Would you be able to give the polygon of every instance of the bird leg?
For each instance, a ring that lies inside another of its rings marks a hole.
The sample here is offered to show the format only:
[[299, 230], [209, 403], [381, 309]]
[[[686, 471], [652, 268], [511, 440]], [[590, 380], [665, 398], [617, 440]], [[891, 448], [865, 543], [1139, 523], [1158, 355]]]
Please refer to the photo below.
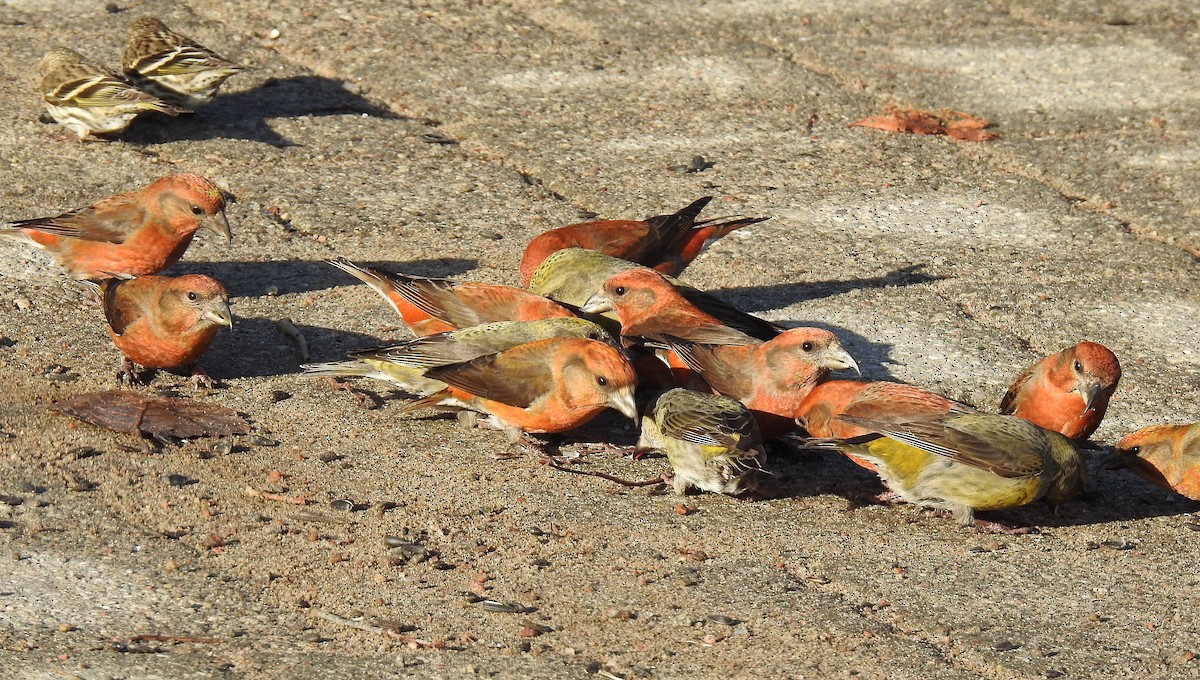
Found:
[[137, 365], [127, 357], [123, 357], [122, 366], [116, 377], [119, 385], [141, 386], [148, 383], [142, 381], [137, 372]]
[[190, 379], [193, 384], [194, 389], [198, 390], [202, 388], [211, 391], [215, 385], [212, 380], [197, 363], [193, 363], [189, 367], [191, 375]]
[[902, 496], [895, 492], [885, 488], [879, 492], [858, 494], [848, 499], [847, 510], [853, 510], [872, 505], [882, 505], [884, 506], [900, 504], [905, 502]]
[[[348, 381], [341, 380], [332, 376], [326, 376], [326, 379], [335, 391], [347, 391], [355, 398], [357, 407], [370, 409], [381, 405], [374, 397], [355, 387]], [[371, 405], [367, 405], [369, 401]]]
[[973, 525], [976, 532], [987, 534], [1018, 535], [1035, 534], [1040, 533], [1039, 528], [1032, 526], [1014, 527], [999, 522], [975, 519]]

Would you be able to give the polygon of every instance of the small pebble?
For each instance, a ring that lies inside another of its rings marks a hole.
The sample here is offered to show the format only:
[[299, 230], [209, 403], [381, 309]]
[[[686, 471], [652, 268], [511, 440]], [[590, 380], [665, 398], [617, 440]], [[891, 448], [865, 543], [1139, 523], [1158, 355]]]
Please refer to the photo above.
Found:
[[280, 390], [273, 390], [269, 396], [269, 401], [272, 403], [276, 403], [284, 401], [291, 398], [293, 395], [288, 392]]
[[12, 302], [14, 307], [20, 311], [24, 311], [28, 310], [31, 306], [31, 302], [28, 298], [22, 297], [17, 297]]
[[514, 604], [493, 600], [480, 600], [475, 603], [487, 611], [497, 613], [516, 613], [524, 611], [524, 608]]
[[169, 474], [167, 477], [168, 484], [173, 487], [181, 487], [197, 483], [198, 480], [190, 478], [186, 476], [178, 474]]
[[211, 448], [212, 453], [216, 455], [227, 455], [231, 453], [233, 449], [232, 441], [228, 438], [222, 437], [215, 442]]
[[338, 499], [330, 502], [330, 506], [333, 510], [345, 512], [351, 511], [355, 508], [353, 501], [346, 499]]
[[741, 622], [740, 620], [721, 614], [711, 614], [706, 617], [707, 620], [719, 624], [729, 626], [734, 626]]
[[251, 436], [248, 441], [252, 446], [271, 447], [277, 446], [280, 442], [257, 434]]

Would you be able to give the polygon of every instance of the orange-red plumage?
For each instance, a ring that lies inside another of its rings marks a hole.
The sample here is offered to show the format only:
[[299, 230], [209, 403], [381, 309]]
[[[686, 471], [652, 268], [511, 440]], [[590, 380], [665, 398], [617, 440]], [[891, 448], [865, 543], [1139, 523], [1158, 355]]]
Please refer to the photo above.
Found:
[[[190, 244], [196, 231], [204, 225], [229, 239], [231, 234], [228, 223], [224, 218], [225, 194], [209, 180], [193, 174], [179, 174], [162, 178], [141, 189], [107, 198], [89, 207], [51, 217], [17, 221], [0, 230], [0, 235], [21, 236], [49, 252], [74, 278], [98, 280], [115, 276], [138, 276], [156, 273], [178, 261]], [[222, 220], [205, 222], [205, 218], [220, 213]]]
[[820, 328], [801, 327], [787, 330], [768, 342], [757, 341], [743, 346], [726, 346], [691, 342], [671, 336], [666, 340], [684, 363], [703, 378], [714, 391], [741, 401], [754, 415], [764, 439], [777, 437], [795, 428], [795, 415], [809, 391], [832, 370], [857, 368], [857, 364], [831, 332]]
[[519, 268], [521, 285], [527, 288], [535, 270], [550, 254], [571, 247], [584, 248], [647, 266], [675, 277], [714, 241], [739, 228], [762, 221], [767, 218], [735, 218], [724, 221], [720, 218], [702, 221], [696, 220], [699, 214], [713, 198], [709, 196], [699, 199], [674, 214], [657, 216], [641, 220], [604, 220], [573, 224], [547, 231], [532, 239], [524, 252]]
[[609, 344], [589, 339], [557, 337], [523, 344], [507, 350], [460, 363], [437, 367], [425, 372], [426, 377], [447, 383], [446, 389], [407, 405], [405, 410], [433, 406], [465, 409], [487, 414], [493, 426], [510, 432], [553, 433], [572, 429], [592, 419], [606, 408], [614, 408], [635, 421], [637, 414], [633, 399], [636, 377], [627, 360]]
[[[580, 310], [589, 313], [613, 310], [621, 323], [621, 336], [629, 345], [638, 340], [647, 340], [662, 346], [667, 335], [694, 342], [725, 345], [748, 345], [759, 341], [744, 333], [725, 325], [717, 318], [701, 310], [685, 299], [678, 289], [657, 272], [649, 269], [636, 268], [620, 272], [607, 279], [601, 288]], [[660, 358], [670, 366], [677, 385], [685, 385], [691, 377], [692, 370], [672, 351], [665, 349], [660, 352]]]
[[1184, 425], [1158, 425], [1147, 427], [1127, 435], [1119, 441], [1114, 450], [1114, 461], [1128, 466], [1145, 479], [1162, 488], [1174, 491], [1193, 500], [1200, 500], [1200, 422]]
[[126, 359], [126, 373], [133, 378], [131, 363], [151, 368], [167, 368], [192, 367], [211, 344], [220, 325], [231, 325], [227, 291], [218, 281], [204, 275], [188, 275], [177, 277], [145, 276], [127, 280], [113, 279], [101, 283], [102, 305], [112, 340]]
[[329, 262], [364, 282], [388, 301], [415, 335], [424, 336], [499, 321], [527, 321], [574, 316], [570, 310], [551, 300], [518, 288], [495, 284], [424, 278], [391, 273], [358, 265], [343, 258]]
[[1001, 414], [1017, 416], [1073, 439], [1084, 440], [1091, 436], [1099, 426], [1121, 376], [1121, 368], [1116, 356], [1107, 348], [1097, 343], [1084, 341], [1040, 360], [1018, 376], [1001, 401], [1000, 410]]

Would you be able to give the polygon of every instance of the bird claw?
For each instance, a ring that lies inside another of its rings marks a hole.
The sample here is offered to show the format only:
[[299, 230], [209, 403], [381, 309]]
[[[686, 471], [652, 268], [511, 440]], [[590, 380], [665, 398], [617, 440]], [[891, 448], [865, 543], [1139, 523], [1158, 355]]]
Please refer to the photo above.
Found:
[[974, 530], [979, 533], [987, 534], [1018, 535], [1037, 534], [1041, 531], [1036, 527], [1032, 526], [1014, 527], [998, 522], [975, 519], [973, 523]]
[[356, 399], [356, 406], [361, 408], [370, 409], [378, 407], [381, 404], [373, 396], [355, 387], [348, 381], [341, 380], [329, 375], [326, 379], [335, 391], [347, 391]]
[[149, 383], [141, 379], [138, 374], [136, 365], [127, 358], [123, 360], [122, 367], [115, 376], [119, 385], [138, 386], [143, 386]]
[[874, 505], [880, 505], [884, 506], [895, 505], [903, 503], [903, 499], [898, 493], [885, 489], [877, 493], [856, 495], [852, 498], [848, 499], [847, 510], [853, 510], [864, 507]]
[[209, 391], [213, 390], [214, 386], [214, 381], [196, 364], [191, 365], [191, 375], [190, 379], [193, 384], [193, 388], [197, 390], [203, 389]]

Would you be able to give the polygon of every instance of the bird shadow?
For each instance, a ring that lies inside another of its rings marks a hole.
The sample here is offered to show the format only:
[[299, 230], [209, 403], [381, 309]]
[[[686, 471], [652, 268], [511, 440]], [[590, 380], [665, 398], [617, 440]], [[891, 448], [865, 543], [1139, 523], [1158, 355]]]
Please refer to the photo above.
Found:
[[1038, 514], [1038, 526], [1053, 527], [1099, 525], [1159, 517], [1170, 517], [1197, 512], [1200, 508], [1200, 503], [1152, 485], [1127, 469], [1104, 469], [1104, 463], [1110, 450], [1104, 449], [1104, 456], [1083, 454], [1089, 463], [1089, 481], [1087, 491], [1065, 502], [1056, 515], [1044, 510]]
[[[976, 513], [979, 519], [998, 522], [1011, 527], [1035, 527], [1045, 529], [1077, 526], [1104, 525], [1149, 518], [1178, 516], [1200, 511], [1200, 503], [1155, 487], [1127, 470], [1102, 470], [1102, 457], [1093, 455], [1088, 462], [1090, 483], [1087, 491], [1066, 501], [1056, 514], [1043, 500], [1010, 510]], [[783, 439], [770, 443], [773, 455], [770, 460], [776, 498], [793, 498], [820, 495], [835, 495], [845, 499], [849, 511], [881, 503], [871, 500], [871, 496], [887, 489], [876, 475], [836, 452], [805, 449], [798, 440]], [[916, 512], [916, 507], [898, 501], [892, 506], [895, 511]], [[954, 523], [947, 516], [944, 521]]]
[[[232, 297], [253, 297], [317, 291], [361, 282], [337, 268], [322, 261], [272, 260], [268, 261], [188, 261], [174, 266], [181, 271], [168, 270], [168, 274], [187, 272], [206, 275], [221, 281]], [[479, 266], [478, 260], [459, 258], [434, 258], [409, 261], [365, 261], [358, 264], [391, 272], [402, 272], [419, 276], [439, 277], [458, 276]]]
[[278, 324], [278, 319], [262, 317], [238, 317], [235, 310], [233, 330], [219, 333], [213, 344], [200, 362], [210, 376], [217, 381], [251, 377], [265, 377], [300, 373], [302, 363], [316, 361], [341, 360], [349, 352], [360, 348], [387, 344], [384, 340], [362, 333], [295, 323], [291, 324], [304, 340], [307, 347], [307, 358], [301, 354], [299, 342]]
[[802, 283], [788, 283], [757, 286], [734, 287], [707, 291], [719, 295], [737, 308], [750, 313], [783, 308], [791, 305], [838, 295], [859, 289], [871, 289], [919, 285], [949, 278], [948, 276], [924, 273], [925, 264], [912, 264], [894, 270], [880, 276], [839, 280], [832, 280]]
[[402, 116], [347, 89], [343, 81], [314, 75], [301, 75], [284, 78], [269, 78], [256, 87], [248, 90], [218, 94], [210, 103], [191, 114], [184, 114], [173, 118], [159, 115], [142, 117], [121, 136], [122, 140], [139, 146], [179, 141], [221, 138], [254, 141], [280, 148], [300, 146], [272, 129], [268, 123], [270, 119], [309, 116], [358, 115], [384, 119], [413, 122], [433, 127], [440, 123], [431, 119]]

